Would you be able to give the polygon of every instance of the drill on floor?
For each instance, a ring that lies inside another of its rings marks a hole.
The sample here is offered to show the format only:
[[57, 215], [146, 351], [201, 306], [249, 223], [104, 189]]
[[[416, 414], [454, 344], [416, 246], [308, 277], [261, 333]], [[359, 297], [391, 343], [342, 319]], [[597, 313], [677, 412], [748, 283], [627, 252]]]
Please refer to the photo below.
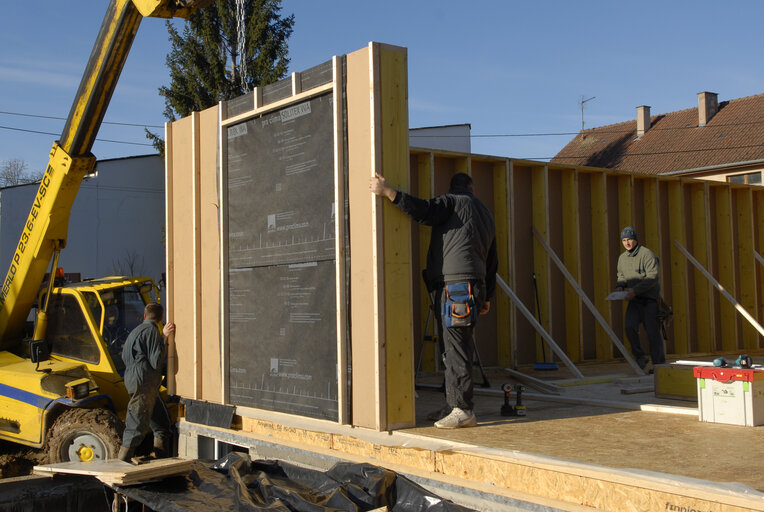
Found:
[[504, 403], [501, 408], [501, 416], [526, 416], [526, 407], [522, 403], [522, 394], [525, 389], [523, 385], [515, 385], [516, 397], [516, 401], [515, 405], [509, 404], [510, 393], [512, 389], [512, 385], [506, 382], [502, 387], [504, 394]]

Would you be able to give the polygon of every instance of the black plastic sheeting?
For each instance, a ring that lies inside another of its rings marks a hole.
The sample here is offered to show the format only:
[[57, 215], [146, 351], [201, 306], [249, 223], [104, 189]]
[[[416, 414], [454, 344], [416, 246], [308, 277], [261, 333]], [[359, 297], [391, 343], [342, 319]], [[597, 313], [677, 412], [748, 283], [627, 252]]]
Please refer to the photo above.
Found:
[[469, 509], [440, 498], [407, 478], [380, 467], [369, 464], [338, 463], [325, 472], [308, 469], [280, 461], [261, 460], [251, 461], [248, 455], [234, 452], [211, 464], [196, 460], [189, 476], [167, 478], [159, 482], [137, 486], [116, 488], [117, 491], [157, 512], [218, 512], [225, 511], [246, 512], [255, 511], [302, 512], [341, 511], [356, 512], [369, 511], [386, 506], [392, 512], [475, 512]]

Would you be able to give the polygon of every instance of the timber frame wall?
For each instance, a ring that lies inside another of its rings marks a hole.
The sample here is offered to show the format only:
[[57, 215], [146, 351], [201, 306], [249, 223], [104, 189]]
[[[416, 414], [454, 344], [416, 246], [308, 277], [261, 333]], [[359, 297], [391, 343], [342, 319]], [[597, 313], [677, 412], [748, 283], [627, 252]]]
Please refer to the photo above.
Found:
[[[660, 258], [662, 294], [675, 312], [668, 330], [667, 353], [676, 356], [754, 351], [762, 347], [760, 331], [738, 312], [742, 308], [761, 325], [764, 321], [762, 297], [764, 268], [764, 188], [695, 179], [632, 174], [609, 169], [585, 167], [410, 148], [411, 191], [424, 197], [446, 193], [451, 174], [464, 171], [473, 177], [476, 195], [488, 205], [496, 217], [499, 273], [530, 311], [536, 311], [534, 274], [539, 297], [541, 324], [573, 362], [610, 360], [621, 355], [553, 260], [557, 257], [624, 344], [629, 347], [623, 331], [624, 302], [604, 300], [614, 287], [617, 258], [622, 251], [620, 232], [625, 225], [635, 226], [641, 241]], [[542, 361], [541, 341], [532, 327], [497, 287], [495, 305], [490, 316], [478, 325], [478, 343], [483, 364], [507, 367]], [[420, 226], [412, 238], [421, 263], [425, 261], [429, 230]], [[739, 303], [737, 309], [685, 255], [683, 248]], [[415, 279], [419, 307], [414, 325], [423, 325], [427, 309], [423, 287]], [[540, 238], [550, 246], [555, 255], [550, 255]], [[415, 339], [423, 339], [419, 329]]]
[[[332, 60], [333, 78], [321, 91], [331, 90], [337, 103], [346, 102], [346, 119], [335, 112], [335, 150], [336, 182], [345, 171], [347, 185], [337, 187], [335, 202], [347, 204], [346, 233], [338, 233], [337, 240], [349, 239], [350, 256], [344, 269], [343, 243], [337, 247], [338, 382], [350, 382], [348, 387], [340, 386], [339, 422], [384, 431], [414, 425], [414, 356], [420, 349], [429, 302], [420, 277], [429, 239], [429, 228], [415, 225], [388, 202], [372, 196], [367, 183], [375, 171], [383, 174], [391, 185], [426, 198], [446, 192], [452, 174], [464, 171], [473, 177], [476, 195], [490, 208], [496, 218], [499, 274], [530, 311], [535, 311], [537, 288], [541, 324], [573, 362], [613, 360], [621, 355], [553, 261], [559, 259], [622, 342], [624, 303], [604, 301], [615, 284], [615, 265], [621, 250], [620, 229], [633, 224], [642, 242], [660, 257], [663, 296], [675, 309], [666, 352], [675, 356], [753, 351], [762, 347], [760, 334], [687, 258], [682, 249], [693, 256], [756, 321], [763, 322], [764, 188], [673, 177], [643, 176], [610, 170], [408, 147], [406, 50], [371, 42], [367, 48]], [[279, 85], [292, 84], [277, 100], [263, 102], [264, 91], [257, 91], [166, 125], [167, 319], [179, 324], [174, 351], [178, 364], [169, 380], [181, 397], [227, 405], [227, 347], [225, 275], [224, 182], [226, 156], [220, 142], [227, 118], [255, 115], [311, 95], [297, 73]], [[493, 306], [476, 330], [482, 364], [514, 367], [543, 360], [541, 338], [498, 287]], [[423, 370], [434, 366], [433, 354], [425, 352]], [[346, 123], [347, 141], [342, 141], [342, 123]], [[237, 407], [237, 416], [247, 416], [246, 408]]]
[[[382, 169], [392, 185], [404, 188], [408, 182], [407, 56], [406, 49], [372, 42], [368, 47], [307, 71], [167, 125], [166, 130], [166, 183], [168, 320], [179, 325], [171, 355], [177, 356], [177, 366], [169, 379], [179, 397], [228, 405], [228, 335], [226, 219], [226, 180], [227, 158], [223, 135], [229, 125], [292, 105], [318, 94], [333, 94], [334, 110], [335, 205], [346, 205], [348, 222], [336, 222], [337, 360], [339, 422], [380, 430], [390, 430], [414, 425], [413, 334], [409, 222], [391, 205], [369, 193], [369, 178]], [[346, 238], [353, 263], [346, 269]], [[236, 407], [237, 414], [247, 416], [246, 407]], [[328, 67], [331, 79], [323, 79]]]

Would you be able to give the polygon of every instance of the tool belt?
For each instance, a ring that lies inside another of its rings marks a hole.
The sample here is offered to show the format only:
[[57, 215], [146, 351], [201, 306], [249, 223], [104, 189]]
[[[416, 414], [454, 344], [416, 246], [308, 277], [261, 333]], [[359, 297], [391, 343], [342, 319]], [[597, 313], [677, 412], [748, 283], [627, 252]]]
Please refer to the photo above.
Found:
[[477, 320], [478, 313], [476, 307], [474, 297], [472, 293], [472, 285], [468, 282], [460, 282], [456, 283], [447, 283], [444, 289], [445, 293], [445, 298], [442, 304], [442, 309], [441, 313], [446, 327], [468, 327], [474, 325]]

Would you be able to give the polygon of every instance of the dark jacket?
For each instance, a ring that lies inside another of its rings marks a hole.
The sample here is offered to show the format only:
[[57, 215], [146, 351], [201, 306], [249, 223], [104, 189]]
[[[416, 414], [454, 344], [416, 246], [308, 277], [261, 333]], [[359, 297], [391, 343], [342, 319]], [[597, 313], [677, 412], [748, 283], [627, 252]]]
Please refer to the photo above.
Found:
[[166, 343], [156, 323], [150, 320], [144, 320], [144, 322], [131, 331], [126, 340], [122, 353], [122, 357], [126, 367], [124, 377], [125, 385], [129, 393], [133, 394], [140, 388], [147, 386], [158, 389], [161, 383], [163, 367], [167, 352]]
[[495, 236], [495, 222], [488, 208], [469, 191], [464, 189], [426, 200], [398, 191], [393, 202], [404, 213], [421, 224], [433, 226], [427, 260], [426, 279], [428, 288], [432, 288], [439, 283], [469, 280], [484, 281], [486, 288], [485, 300], [490, 301], [494, 295], [498, 265]]

